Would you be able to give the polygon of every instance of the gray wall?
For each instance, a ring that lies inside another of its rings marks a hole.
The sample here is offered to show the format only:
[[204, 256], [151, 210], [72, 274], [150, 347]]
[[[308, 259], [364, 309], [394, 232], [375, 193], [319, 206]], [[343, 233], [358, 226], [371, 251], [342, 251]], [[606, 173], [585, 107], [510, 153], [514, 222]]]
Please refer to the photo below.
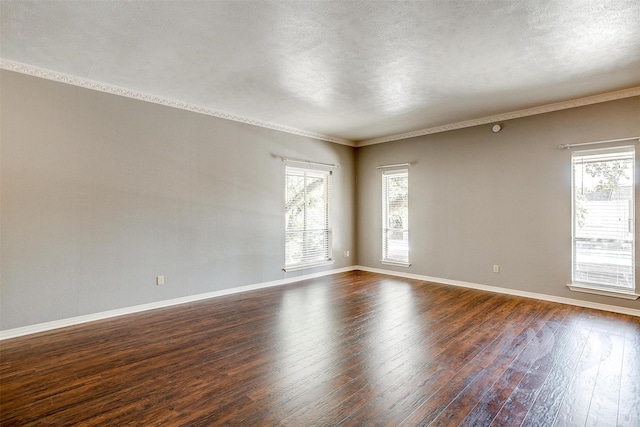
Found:
[[[410, 162], [410, 187], [411, 267], [400, 271], [640, 309], [640, 301], [627, 301], [572, 292], [565, 287], [570, 278], [570, 152], [556, 149], [558, 144], [627, 137], [640, 134], [640, 98], [627, 99], [505, 122], [503, 131], [494, 135], [489, 125], [360, 148], [352, 148], [93, 91], [0, 70], [0, 330], [44, 322], [349, 266], [355, 262], [380, 269], [381, 177], [376, 165]], [[283, 164], [273, 154], [339, 164], [333, 184], [334, 256], [334, 266], [284, 274]], [[155, 286], [155, 275], [165, 275], [166, 285]], [[492, 264], [500, 264], [502, 273], [492, 274]], [[342, 258], [343, 250], [351, 250], [351, 258]]]
[[[508, 121], [500, 133], [494, 134], [489, 125], [364, 147], [357, 149], [358, 223], [358, 264], [370, 267], [391, 269], [410, 273], [609, 304], [639, 309], [640, 302], [573, 292], [569, 290], [571, 253], [570, 151], [556, 148], [561, 144], [613, 139], [640, 135], [640, 97], [627, 99]], [[410, 162], [409, 179], [410, 267], [406, 269], [383, 266], [379, 262], [381, 251], [381, 173], [375, 166]], [[501, 271], [498, 275], [491, 271], [494, 264], [500, 265]]]
[[[0, 329], [6, 329], [283, 278], [352, 265], [355, 257], [342, 258], [343, 249], [355, 253], [355, 152], [353, 148], [75, 87], [5, 71], [0, 72], [1, 153], [0, 234]], [[340, 164], [333, 177], [334, 266], [284, 274], [284, 165], [271, 154]], [[155, 286], [155, 275], [165, 275], [165, 286]]]

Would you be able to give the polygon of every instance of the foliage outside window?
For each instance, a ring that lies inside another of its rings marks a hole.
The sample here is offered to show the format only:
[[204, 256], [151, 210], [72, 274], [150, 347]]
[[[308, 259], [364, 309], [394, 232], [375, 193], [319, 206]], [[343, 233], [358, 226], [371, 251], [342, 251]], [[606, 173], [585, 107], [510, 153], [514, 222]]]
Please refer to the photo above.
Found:
[[408, 169], [384, 171], [382, 177], [382, 262], [407, 266], [409, 265], [409, 235], [408, 202]]
[[635, 265], [634, 254], [635, 242], [634, 219], [634, 173], [635, 154], [634, 147], [621, 147], [623, 148], [579, 151], [574, 153], [572, 173], [573, 183], [573, 263], [572, 282], [598, 287], [632, 290], [635, 288]]
[[330, 217], [330, 182], [331, 172], [327, 171], [292, 167], [286, 167], [285, 179], [286, 185], [286, 196], [285, 217], [286, 221], [285, 236], [285, 267], [287, 271], [327, 264], [331, 261], [331, 240]]

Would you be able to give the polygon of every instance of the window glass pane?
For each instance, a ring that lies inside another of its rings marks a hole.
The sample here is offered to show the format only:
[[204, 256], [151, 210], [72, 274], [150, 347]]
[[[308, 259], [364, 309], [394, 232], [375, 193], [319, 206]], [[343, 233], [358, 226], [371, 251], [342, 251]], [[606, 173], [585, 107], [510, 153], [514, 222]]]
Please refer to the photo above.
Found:
[[395, 262], [408, 263], [409, 258], [408, 231], [408, 171], [406, 170], [383, 172], [383, 211], [382, 260]]
[[286, 184], [286, 218], [287, 230], [304, 229], [304, 176], [292, 175], [287, 175]]
[[286, 249], [286, 256], [285, 265], [287, 266], [292, 265], [298, 263], [302, 259], [303, 249], [303, 233], [299, 232], [287, 232], [285, 241]]
[[305, 266], [330, 260], [330, 239], [331, 235], [329, 227], [329, 191], [330, 173], [326, 171], [287, 167], [285, 176], [286, 186], [286, 206], [285, 267], [300, 266]]
[[312, 230], [325, 229], [327, 224], [327, 212], [325, 180], [324, 178], [309, 177], [307, 180], [308, 191], [306, 203], [307, 221], [307, 229]]
[[574, 153], [573, 160], [573, 281], [629, 289], [635, 289], [634, 265], [634, 151], [632, 147], [622, 150], [592, 150]]

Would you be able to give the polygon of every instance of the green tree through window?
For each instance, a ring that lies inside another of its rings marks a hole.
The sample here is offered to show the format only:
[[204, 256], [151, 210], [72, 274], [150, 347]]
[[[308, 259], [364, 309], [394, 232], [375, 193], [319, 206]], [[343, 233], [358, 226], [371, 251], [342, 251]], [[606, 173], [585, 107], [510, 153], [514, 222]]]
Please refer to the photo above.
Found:
[[331, 237], [329, 221], [330, 172], [320, 170], [286, 167], [286, 188], [285, 218], [286, 222], [285, 239], [285, 268], [309, 267], [330, 261]]

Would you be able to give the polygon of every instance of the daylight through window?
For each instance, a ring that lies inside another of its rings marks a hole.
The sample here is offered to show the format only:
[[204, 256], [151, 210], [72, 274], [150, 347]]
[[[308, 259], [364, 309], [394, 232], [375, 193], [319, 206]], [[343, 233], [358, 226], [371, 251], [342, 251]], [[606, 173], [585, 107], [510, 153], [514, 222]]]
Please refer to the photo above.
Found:
[[573, 154], [573, 278], [573, 282], [599, 287], [608, 287], [629, 290], [635, 289], [634, 258], [635, 237], [634, 222], [634, 147], [620, 147], [622, 148], [580, 151]]
[[409, 260], [409, 234], [408, 211], [408, 170], [406, 169], [383, 171], [382, 176], [382, 262], [408, 266]]
[[331, 240], [330, 217], [330, 171], [309, 169], [293, 167], [286, 167], [286, 199], [285, 214], [286, 222], [285, 233], [285, 271], [327, 264], [331, 261]]

